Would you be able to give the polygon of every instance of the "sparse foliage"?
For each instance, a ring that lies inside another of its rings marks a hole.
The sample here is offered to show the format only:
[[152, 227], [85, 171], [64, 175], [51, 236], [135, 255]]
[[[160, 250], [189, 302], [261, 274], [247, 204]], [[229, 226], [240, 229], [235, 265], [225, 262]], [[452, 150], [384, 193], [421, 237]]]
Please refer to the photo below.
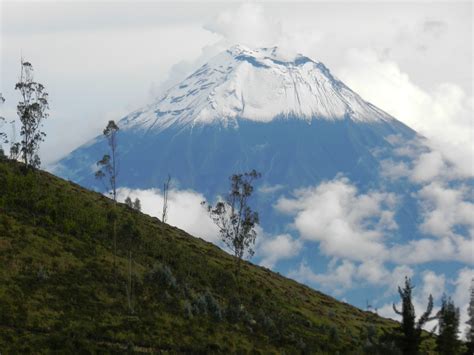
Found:
[[117, 177], [118, 173], [117, 154], [117, 135], [119, 128], [113, 120], [110, 120], [107, 125], [103, 132], [108, 144], [111, 153], [103, 155], [102, 159], [97, 162], [99, 169], [95, 174], [96, 178], [101, 180], [105, 178], [107, 182], [106, 186], [115, 202], [117, 199]]
[[[4, 143], [8, 143], [7, 138], [7, 136], [5, 132], [0, 132], [0, 158], [4, 157], [5, 156], [3, 148], [2, 144], [3, 145]], [[5, 121], [5, 118], [1, 116], [0, 117], [0, 128], [4, 125]], [[5, 100], [0, 92], [0, 104], [2, 104], [6, 101]]]
[[44, 141], [45, 133], [41, 130], [43, 122], [48, 116], [47, 110], [49, 109], [48, 102], [48, 94], [42, 84], [34, 81], [33, 74], [33, 68], [31, 63], [21, 60], [21, 66], [20, 81], [15, 85], [15, 89], [20, 91], [21, 99], [17, 106], [17, 111], [21, 124], [20, 134], [22, 138], [19, 147], [22, 159], [26, 167], [36, 168], [40, 166], [40, 160], [38, 153], [40, 142]]
[[164, 184], [163, 191], [163, 201], [162, 218], [162, 222], [165, 223], [166, 223], [168, 210], [168, 197], [170, 182], [171, 178], [168, 174], [168, 178], [167, 180]]
[[256, 237], [255, 227], [259, 222], [259, 216], [257, 212], [253, 211], [249, 205], [249, 199], [253, 191], [253, 182], [262, 175], [255, 170], [242, 174], [235, 174], [230, 177], [231, 183], [230, 191], [224, 201], [217, 202], [215, 206], [207, 206], [208, 212], [215, 224], [218, 226], [222, 241], [227, 245], [237, 259], [237, 275], [239, 274], [241, 261], [246, 252], [252, 256], [254, 252], [252, 248], [255, 243]]
[[459, 354], [460, 348], [460, 343], [458, 338], [459, 328], [459, 308], [455, 307], [454, 303], [449, 297], [448, 299], [445, 294], [442, 299], [442, 303], [440, 311], [438, 313], [438, 324], [439, 334], [436, 341], [439, 354], [444, 355], [454, 355]]
[[[119, 129], [113, 120], [110, 120], [103, 132], [106, 139], [110, 150], [110, 154], [105, 154], [102, 159], [97, 162], [99, 169], [95, 174], [95, 178], [102, 180], [106, 179], [106, 184], [107, 188], [116, 204], [117, 198], [117, 172], [117, 134]], [[113, 218], [112, 223], [113, 244], [114, 252], [114, 270], [116, 267], [116, 252], [117, 248], [116, 233], [116, 218]], [[111, 210], [112, 215], [116, 213]]]
[[398, 291], [402, 301], [402, 308], [401, 312], [393, 303], [393, 308], [396, 313], [402, 316], [401, 329], [400, 328], [401, 334], [398, 338], [399, 347], [405, 355], [414, 355], [418, 354], [419, 348], [422, 341], [422, 327], [429, 321], [437, 318], [435, 317], [430, 317], [433, 307], [433, 299], [431, 295], [429, 296], [427, 308], [417, 322], [414, 306], [412, 302], [412, 291], [414, 287], [408, 277], [405, 278], [405, 284], [404, 288], [398, 287]]

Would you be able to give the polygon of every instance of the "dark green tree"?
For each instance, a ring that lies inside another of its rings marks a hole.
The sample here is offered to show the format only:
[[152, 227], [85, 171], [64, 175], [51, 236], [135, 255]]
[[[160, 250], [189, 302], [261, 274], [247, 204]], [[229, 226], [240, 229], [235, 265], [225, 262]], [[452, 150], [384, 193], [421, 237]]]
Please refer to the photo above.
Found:
[[470, 297], [470, 301], [468, 307], [468, 319], [466, 323], [468, 327], [467, 328], [466, 332], [467, 331], [466, 335], [467, 345], [468, 349], [467, 354], [474, 354], [474, 279], [471, 280]]
[[460, 353], [460, 342], [458, 338], [460, 318], [459, 308], [455, 307], [454, 302], [443, 294], [441, 308], [437, 315], [438, 319], [438, 326], [439, 334], [436, 341], [437, 347], [437, 351], [442, 355], [455, 355]]
[[133, 203], [131, 198], [129, 197], [131, 196], [127, 196], [127, 197], [124, 202], [125, 203], [127, 207], [132, 208], [133, 208]]
[[132, 206], [134, 210], [141, 211], [141, 201], [137, 198], [135, 198], [135, 199]]
[[404, 288], [398, 287], [398, 291], [400, 295], [402, 303], [402, 307], [401, 311], [398, 310], [395, 304], [393, 304], [393, 308], [396, 313], [402, 316], [402, 320], [397, 338], [397, 342], [404, 355], [414, 355], [418, 354], [420, 345], [423, 339], [422, 336], [422, 327], [429, 321], [436, 319], [436, 316], [430, 317], [433, 307], [433, 299], [431, 295], [429, 296], [427, 308], [417, 322], [416, 320], [416, 316], [414, 307], [412, 301], [412, 291], [414, 288], [409, 278], [405, 276], [405, 284]]
[[[249, 205], [249, 200], [253, 191], [253, 182], [262, 175], [255, 170], [250, 171], [252, 172], [232, 175], [230, 179], [231, 183], [230, 190], [224, 200], [217, 202], [215, 206], [208, 205], [207, 209], [210, 216], [219, 229], [221, 239], [225, 244], [233, 253], [236, 258], [237, 268], [236, 276], [239, 275], [242, 260], [246, 252], [251, 256], [255, 253], [252, 248], [255, 243], [256, 235], [255, 227], [259, 222], [259, 216], [257, 212], [253, 211]], [[207, 203], [203, 202], [204, 206]]]
[[33, 68], [31, 63], [21, 60], [21, 66], [20, 81], [15, 85], [15, 89], [20, 91], [21, 98], [17, 106], [17, 111], [21, 124], [20, 134], [21, 138], [20, 149], [21, 157], [26, 167], [36, 168], [39, 167], [41, 162], [38, 153], [40, 144], [44, 139], [46, 135], [41, 129], [43, 122], [48, 116], [47, 110], [49, 109], [48, 102], [48, 94], [42, 84], [34, 81], [33, 74]]

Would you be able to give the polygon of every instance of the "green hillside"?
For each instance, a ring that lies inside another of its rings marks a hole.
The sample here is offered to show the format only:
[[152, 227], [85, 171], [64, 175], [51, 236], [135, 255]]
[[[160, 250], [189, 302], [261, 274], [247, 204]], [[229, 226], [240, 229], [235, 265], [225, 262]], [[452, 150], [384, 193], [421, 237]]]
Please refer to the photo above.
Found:
[[[348, 305], [264, 268], [245, 262], [238, 283], [233, 274], [234, 258], [209, 243], [120, 204], [116, 208], [110, 199], [44, 172], [24, 173], [20, 163], [0, 161], [0, 354], [56, 352], [60, 353], [133, 352], [143, 353], [168, 352], [218, 353], [222, 352], [257, 353], [390, 353], [388, 345], [378, 345], [383, 330], [392, 330], [396, 323]], [[113, 236], [113, 210], [117, 215], [117, 267], [114, 269]], [[132, 255], [132, 289], [130, 306], [126, 295], [130, 269], [129, 251]]]

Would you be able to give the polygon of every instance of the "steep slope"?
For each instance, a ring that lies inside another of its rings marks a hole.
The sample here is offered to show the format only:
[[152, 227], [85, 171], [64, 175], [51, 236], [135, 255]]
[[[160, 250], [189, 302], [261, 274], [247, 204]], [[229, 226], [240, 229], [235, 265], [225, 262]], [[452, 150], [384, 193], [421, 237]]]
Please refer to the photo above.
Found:
[[[302, 351], [334, 353], [338, 351], [358, 353], [368, 351], [375, 353], [384, 346], [375, 347], [382, 329], [392, 329], [395, 323], [343, 303], [263, 268], [245, 262], [239, 283], [233, 276], [233, 258], [215, 246], [119, 204], [114, 210], [112, 201], [99, 194], [92, 192], [43, 172], [24, 173], [19, 163], [0, 161], [0, 350], [4, 353], [66, 351], [108, 352], [129, 350], [139, 352], [191, 351], [195, 352], [258, 351], [281, 353]], [[117, 215], [117, 272], [114, 267], [112, 234], [113, 215]], [[131, 272], [132, 287], [131, 312], [127, 299], [130, 250], [133, 257]]]

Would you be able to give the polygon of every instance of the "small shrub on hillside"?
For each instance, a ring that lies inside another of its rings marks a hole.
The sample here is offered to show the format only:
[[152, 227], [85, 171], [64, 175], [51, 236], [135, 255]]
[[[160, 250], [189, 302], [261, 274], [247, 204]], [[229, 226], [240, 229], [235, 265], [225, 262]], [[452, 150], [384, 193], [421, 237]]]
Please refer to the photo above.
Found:
[[219, 321], [222, 320], [222, 312], [219, 304], [213, 296], [209, 291], [206, 291], [206, 292], [204, 296], [206, 301], [207, 307], [209, 313], [214, 319]]
[[187, 300], [185, 300], [183, 304], [183, 312], [185, 319], [189, 319], [193, 318], [193, 311], [191, 303]]
[[221, 308], [219, 304], [212, 294], [208, 290], [204, 294], [200, 294], [193, 299], [191, 306], [192, 314], [197, 315], [207, 315], [211, 316], [214, 320], [218, 321], [222, 320], [222, 312]]
[[156, 284], [158, 287], [170, 289], [176, 289], [178, 285], [177, 281], [169, 267], [160, 263], [156, 263], [152, 270], [147, 274], [146, 279], [149, 282], [157, 283]]

